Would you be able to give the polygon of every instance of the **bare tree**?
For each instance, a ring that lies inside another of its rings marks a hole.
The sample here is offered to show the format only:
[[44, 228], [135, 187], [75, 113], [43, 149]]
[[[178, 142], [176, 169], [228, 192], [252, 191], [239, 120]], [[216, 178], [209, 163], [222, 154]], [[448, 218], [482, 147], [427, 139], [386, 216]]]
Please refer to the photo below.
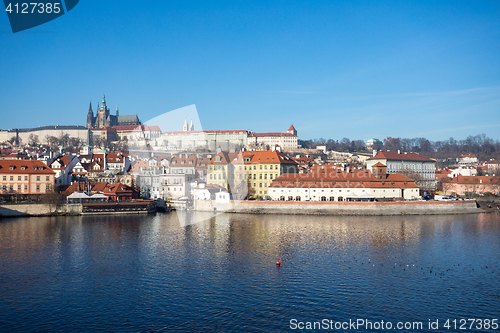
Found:
[[399, 171], [399, 173], [413, 180], [419, 188], [423, 189], [427, 185], [423, 179], [423, 178], [420, 173], [414, 171], [408, 168], [404, 168]]
[[37, 146], [39, 142], [39, 140], [38, 135], [36, 135], [32, 133], [33, 134], [30, 134], [28, 138], [28, 142], [30, 146]]

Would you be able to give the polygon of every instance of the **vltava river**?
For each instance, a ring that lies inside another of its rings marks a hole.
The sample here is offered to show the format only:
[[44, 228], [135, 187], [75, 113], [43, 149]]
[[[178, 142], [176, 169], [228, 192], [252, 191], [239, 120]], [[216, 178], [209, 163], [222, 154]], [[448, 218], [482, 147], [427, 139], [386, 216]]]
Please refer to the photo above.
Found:
[[[500, 320], [500, 219], [498, 214], [443, 216], [348, 217], [222, 214], [196, 224], [181, 227], [176, 213], [152, 215], [0, 219], [0, 330], [4, 332], [93, 332], [97, 331], [118, 332], [276, 332], [299, 331], [309, 323], [328, 321], [331, 329], [350, 321], [391, 322], [394, 331], [453, 332], [455, 327], [444, 328], [445, 320], [456, 320], [457, 327], [462, 319]], [[396, 330], [396, 323], [423, 323], [412, 330]], [[367, 326], [346, 328], [338, 331], [383, 331]], [[467, 324], [467, 331], [500, 331], [481, 327], [476, 320], [472, 328]], [[429, 321], [438, 322], [439, 330], [429, 330]], [[280, 268], [275, 263], [280, 257], [282, 261]]]

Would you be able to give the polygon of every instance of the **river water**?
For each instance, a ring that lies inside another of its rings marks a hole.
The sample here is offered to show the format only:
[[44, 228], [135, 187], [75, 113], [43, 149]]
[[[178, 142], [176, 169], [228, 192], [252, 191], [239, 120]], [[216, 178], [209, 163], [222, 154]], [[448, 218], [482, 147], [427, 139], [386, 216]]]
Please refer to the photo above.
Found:
[[[378, 332], [382, 321], [391, 323], [393, 331], [422, 332], [458, 332], [463, 319], [500, 320], [500, 217], [497, 213], [489, 214], [445, 216], [348, 217], [222, 214], [199, 223], [182, 227], [175, 213], [151, 215], [21, 218], [0, 220], [0, 331], [5, 332], [96, 332], [292, 332], [315, 324], [337, 331]], [[467, 331], [500, 331], [477, 320], [466, 324]], [[414, 329], [396, 330], [397, 323], [417, 323]], [[345, 326], [349, 321], [364, 320], [365, 326]], [[429, 330], [429, 321], [438, 325], [438, 330]], [[281, 267], [275, 264], [281, 258]], [[450, 320], [448, 329], [443, 326]]]

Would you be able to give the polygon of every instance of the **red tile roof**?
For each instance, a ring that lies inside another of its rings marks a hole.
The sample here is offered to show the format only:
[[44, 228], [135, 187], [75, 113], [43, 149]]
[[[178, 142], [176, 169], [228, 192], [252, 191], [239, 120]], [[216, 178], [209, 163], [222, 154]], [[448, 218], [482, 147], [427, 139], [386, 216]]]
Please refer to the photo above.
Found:
[[275, 179], [269, 187], [281, 188], [285, 187], [306, 188], [310, 187], [323, 188], [349, 187], [350, 188], [362, 187], [371, 188], [419, 188], [413, 180], [400, 174], [394, 174], [388, 175], [387, 179], [377, 180], [369, 170], [365, 169], [361, 169], [353, 172], [344, 172], [338, 171], [327, 173], [283, 174]]
[[163, 134], [192, 134], [197, 133], [216, 134], [237, 134], [248, 133], [248, 131], [244, 130], [218, 130], [216, 131], [171, 131], [163, 132]]
[[32, 174], [54, 174], [56, 173], [52, 170], [42, 162], [37, 160], [0, 160], [0, 174], [27, 174], [25, 175]]
[[296, 136], [290, 133], [283, 133], [273, 132], [271, 133], [251, 133], [250, 132], [249, 137], [294, 137]]
[[296, 130], [293, 125], [293, 124], [289, 127], [288, 131], [296, 131]]
[[381, 159], [390, 160], [397, 160], [418, 161], [429, 161], [431, 162], [435, 160], [433, 160], [429, 158], [416, 153], [414, 153], [408, 152], [410, 153], [403, 152], [399, 153], [395, 151], [380, 151], [373, 157], [371, 157], [367, 160], [377, 160]]
[[196, 165], [196, 161], [197, 157], [195, 156], [193, 156], [183, 157], [176, 156], [172, 158], [170, 166], [173, 167], [193, 167], [193, 169]]
[[377, 163], [372, 166], [375, 167], [385, 167], [387, 166], [381, 163], [382, 162], [377, 162]]
[[465, 176], [458, 175], [458, 176], [453, 178], [451, 182], [466, 185], [488, 185], [492, 184], [500, 186], [500, 177], [486, 176]]
[[145, 126], [144, 129], [146, 131], [154, 131], [161, 132], [160, 128], [158, 128], [160, 127], [155, 125], [153, 126]]

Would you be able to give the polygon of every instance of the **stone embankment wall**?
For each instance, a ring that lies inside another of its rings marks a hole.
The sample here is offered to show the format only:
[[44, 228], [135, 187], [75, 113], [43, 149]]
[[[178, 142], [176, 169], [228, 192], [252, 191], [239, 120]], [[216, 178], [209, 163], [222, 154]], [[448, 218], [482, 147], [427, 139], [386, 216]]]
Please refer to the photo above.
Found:
[[62, 215], [78, 215], [82, 213], [82, 205], [80, 204], [48, 205], [50, 204], [15, 204], [13, 205], [0, 205], [0, 217], [10, 217], [33, 216], [39, 216]]
[[477, 213], [482, 212], [477, 206], [475, 201], [433, 202], [339, 202], [297, 202], [275, 201], [232, 201], [226, 204], [205, 200], [195, 201], [195, 205], [194, 209], [198, 211], [223, 211], [229, 213], [293, 214], [302, 215], [424, 215]]

